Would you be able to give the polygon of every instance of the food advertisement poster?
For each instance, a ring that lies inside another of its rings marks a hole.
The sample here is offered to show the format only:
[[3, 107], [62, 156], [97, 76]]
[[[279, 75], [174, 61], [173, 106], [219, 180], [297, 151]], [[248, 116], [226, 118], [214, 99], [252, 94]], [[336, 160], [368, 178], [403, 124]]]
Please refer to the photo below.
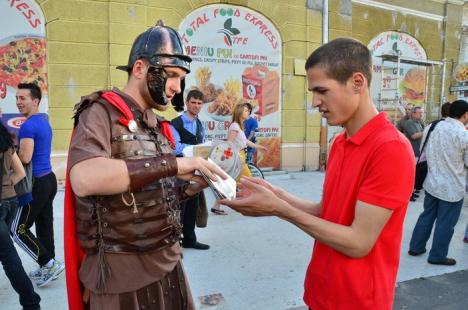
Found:
[[427, 60], [426, 52], [417, 39], [405, 33], [389, 31], [380, 34], [370, 41], [367, 47], [371, 50], [373, 64], [372, 71], [371, 94], [374, 102], [381, 110], [388, 111], [395, 111], [395, 106], [400, 109], [407, 103], [423, 107], [426, 96], [426, 67], [417, 65], [400, 63], [399, 73], [395, 56], [395, 62], [388, 61], [382, 62], [382, 55], [398, 56], [420, 60]]
[[463, 83], [468, 81], [468, 63], [460, 63], [455, 67], [454, 74], [454, 78], [457, 83]]
[[455, 67], [454, 71], [454, 75], [453, 77], [455, 81], [455, 86], [460, 89], [456, 91], [457, 95], [457, 99], [466, 100], [468, 96], [468, 62], [462, 62], [464, 63], [460, 63]]
[[220, 4], [205, 6], [192, 12], [184, 19], [179, 28], [179, 32], [185, 45], [187, 54], [192, 58], [191, 72], [186, 79], [186, 91], [195, 88], [199, 89], [204, 95], [204, 104], [199, 116], [206, 130], [206, 140], [213, 140], [226, 139], [234, 106], [239, 103], [248, 102], [254, 106], [252, 116], [258, 120], [259, 126], [257, 134], [257, 142], [269, 148], [267, 152], [257, 152], [257, 164], [262, 167], [280, 168], [281, 114], [281, 41], [279, 33], [274, 26], [267, 18], [256, 12], [245, 7]]
[[45, 29], [45, 22], [43, 14], [37, 3], [33, 0], [11, 0], [7, 1], [0, 1], [0, 107], [2, 111], [2, 122], [9, 127], [9, 130], [16, 132], [25, 119], [18, 112], [16, 105], [16, 88], [19, 83], [30, 82], [34, 82], [41, 88], [42, 94], [42, 99], [39, 107], [41, 112], [47, 113], [48, 105], [48, 86], [47, 79]]

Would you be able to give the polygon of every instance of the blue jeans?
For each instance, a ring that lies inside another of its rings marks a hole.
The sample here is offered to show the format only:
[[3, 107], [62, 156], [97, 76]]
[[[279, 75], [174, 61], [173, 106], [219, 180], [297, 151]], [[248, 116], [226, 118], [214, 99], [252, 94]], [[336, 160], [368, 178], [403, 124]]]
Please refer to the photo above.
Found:
[[428, 259], [430, 261], [440, 261], [446, 259], [450, 242], [454, 232], [454, 228], [459, 218], [464, 199], [456, 202], [449, 202], [436, 198], [425, 191], [424, 210], [419, 217], [414, 229], [410, 243], [410, 250], [417, 253], [423, 253], [426, 249], [426, 244], [430, 236], [434, 222], [435, 224], [432, 247]]
[[17, 201], [15, 197], [14, 199], [3, 200], [0, 209], [0, 260], [3, 266], [4, 271], [12, 286], [19, 296], [19, 301], [24, 310], [40, 309], [39, 303], [41, 299], [38, 294], [34, 292], [33, 286], [22, 265], [22, 264], [12, 240], [10, 236], [9, 227], [14, 208], [17, 208]]

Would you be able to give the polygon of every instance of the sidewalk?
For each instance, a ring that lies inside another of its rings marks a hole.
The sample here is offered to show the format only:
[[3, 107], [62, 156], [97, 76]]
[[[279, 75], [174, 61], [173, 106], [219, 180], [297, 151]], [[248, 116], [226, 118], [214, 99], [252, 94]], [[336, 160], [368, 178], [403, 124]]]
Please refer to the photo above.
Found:
[[[225, 207], [229, 215], [225, 216], [210, 215], [207, 229], [197, 229], [198, 240], [211, 246], [211, 250], [203, 251], [188, 249], [184, 250], [184, 263], [189, 279], [195, 301], [198, 309], [217, 310], [265, 309], [282, 310], [294, 308], [303, 309], [302, 295], [304, 274], [311, 255], [313, 240], [293, 225], [275, 218], [252, 218], [244, 217]], [[468, 245], [462, 242], [465, 226], [468, 220], [468, 210], [466, 201], [452, 241], [449, 255], [457, 260], [457, 266], [435, 266], [427, 263], [427, 253], [421, 257], [411, 257], [406, 254], [411, 233], [418, 216], [422, 209], [423, 196], [409, 205], [405, 228], [398, 282], [440, 275], [468, 269]], [[269, 181], [302, 197], [315, 200], [320, 200], [323, 177], [323, 172], [303, 172], [268, 177]], [[42, 309], [67, 309], [64, 275], [44, 288], [36, 290], [43, 298]], [[63, 260], [63, 192], [59, 192], [55, 202], [55, 222], [57, 258]], [[11, 288], [3, 272], [0, 272], [0, 293], [1, 309], [19, 309], [17, 297]], [[19, 249], [26, 271], [36, 268], [35, 263]], [[421, 309], [434, 308], [430, 298], [410, 298], [421, 303]], [[439, 291], [432, 293], [424, 288], [425, 280], [413, 280], [423, 285], [420, 292], [427, 296], [444, 295]], [[397, 295], [404, 298], [414, 291], [399, 288]], [[209, 207], [213, 200], [210, 192], [207, 196]], [[413, 304], [400, 309], [416, 309]], [[400, 305], [398, 299], [394, 306], [405, 305], [403, 299]], [[452, 278], [447, 275], [448, 287]], [[402, 288], [407, 286], [407, 282], [400, 284]]]

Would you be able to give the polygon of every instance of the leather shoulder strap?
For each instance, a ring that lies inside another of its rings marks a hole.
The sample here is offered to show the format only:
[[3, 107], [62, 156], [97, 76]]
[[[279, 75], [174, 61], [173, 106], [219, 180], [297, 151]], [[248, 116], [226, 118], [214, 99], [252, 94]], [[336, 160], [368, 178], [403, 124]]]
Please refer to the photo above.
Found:
[[93, 103], [100, 98], [100, 96], [102, 92], [100, 91], [96, 91], [86, 96], [82, 96], [80, 102], [75, 105], [74, 110], [74, 116], [72, 117], [74, 121], [74, 128], [78, 125], [79, 119], [80, 114], [89, 107]]
[[[430, 128], [429, 129], [426, 137], [423, 143], [423, 145], [420, 152], [422, 154], [424, 150], [428, 140], [430, 136], [430, 135], [435, 128], [437, 124], [441, 121], [443, 121], [443, 119], [439, 119], [441, 120], [437, 120], [432, 123]], [[421, 156], [419, 156], [417, 163], [421, 162], [420, 161]]]

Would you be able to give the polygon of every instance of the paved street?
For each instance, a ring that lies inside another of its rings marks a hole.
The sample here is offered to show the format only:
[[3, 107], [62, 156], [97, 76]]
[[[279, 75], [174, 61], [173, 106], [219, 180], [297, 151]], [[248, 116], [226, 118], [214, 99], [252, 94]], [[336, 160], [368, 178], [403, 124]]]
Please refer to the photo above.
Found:
[[[272, 218], [246, 218], [228, 209], [229, 216], [210, 215], [207, 228], [197, 230], [199, 241], [212, 245], [209, 251], [184, 250], [184, 262], [198, 309], [212, 310], [265, 309], [283, 310], [290, 309], [303, 309], [302, 296], [302, 285], [306, 267], [310, 258], [313, 240], [291, 224]], [[439, 266], [431, 265], [426, 262], [427, 254], [420, 257], [411, 257], [406, 254], [410, 236], [415, 222], [422, 209], [423, 196], [419, 200], [410, 204], [405, 224], [405, 233], [402, 247], [401, 264], [398, 276], [399, 287], [394, 309], [463, 309], [456, 306], [444, 308], [443, 298], [455, 299], [464, 295], [449, 292], [453, 287], [464, 288], [466, 293], [468, 262], [468, 245], [462, 242], [465, 226], [468, 220], [468, 210], [466, 201], [452, 241], [449, 255], [458, 261], [456, 266]], [[293, 192], [302, 197], [316, 200], [320, 199], [323, 173], [317, 172], [306, 172], [272, 176], [268, 177], [269, 181]], [[48, 287], [36, 290], [43, 298], [42, 309], [66, 309], [65, 281], [63, 276]], [[3, 272], [0, 272], [0, 309], [19, 309], [17, 298], [10, 286]], [[63, 192], [60, 192], [55, 202], [55, 224], [58, 258], [62, 259]], [[32, 260], [19, 249], [26, 271], [31, 270], [36, 267]], [[213, 200], [210, 193], [207, 197], [209, 205]], [[418, 278], [447, 275], [423, 280]]]
[[468, 286], [468, 269], [454, 272], [437, 276], [425, 278], [421, 278], [410, 280], [400, 283], [397, 290], [397, 294], [394, 306], [394, 310], [425, 310], [430, 307], [433, 310], [463, 310], [467, 309], [467, 301], [468, 299], [466, 294]]

